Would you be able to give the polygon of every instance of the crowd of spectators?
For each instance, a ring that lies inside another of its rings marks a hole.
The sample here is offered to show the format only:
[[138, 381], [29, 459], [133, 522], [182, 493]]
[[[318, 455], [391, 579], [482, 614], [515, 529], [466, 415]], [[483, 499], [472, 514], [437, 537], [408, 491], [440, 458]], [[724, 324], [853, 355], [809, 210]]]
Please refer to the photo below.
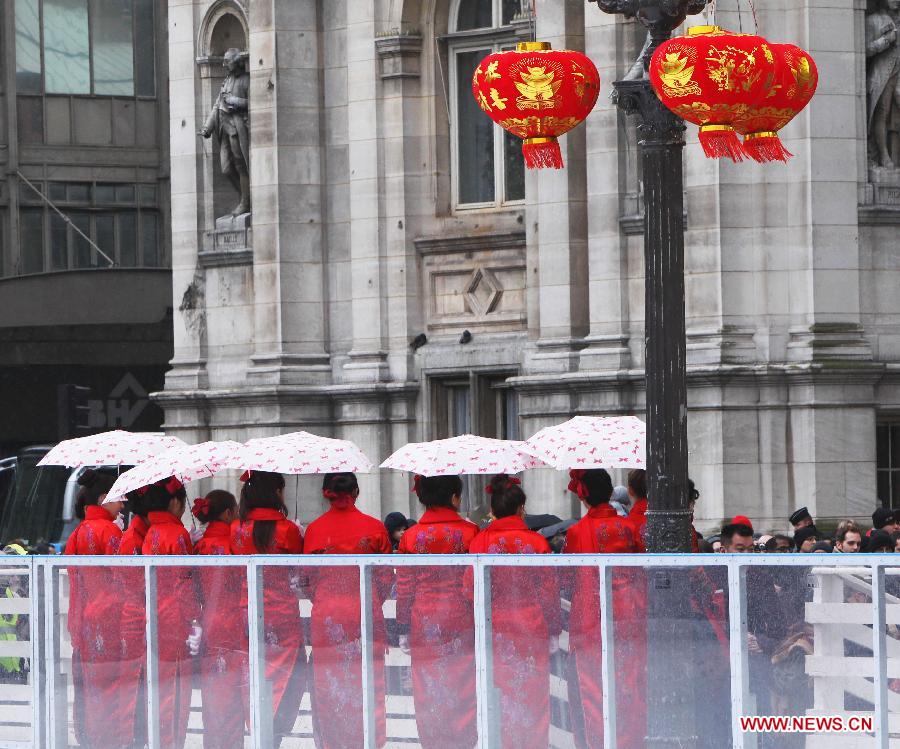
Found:
[[788, 518], [794, 530], [793, 536], [782, 534], [762, 534], [755, 532], [750, 520], [743, 516], [736, 516], [728, 523], [723, 526], [720, 533], [709, 536], [699, 542], [699, 551], [718, 553], [787, 553], [791, 552], [808, 553], [891, 553], [900, 552], [900, 510], [879, 507], [872, 514], [872, 527], [866, 531], [853, 519], [843, 519], [832, 533], [821, 532], [817, 527], [807, 508], [802, 506]]

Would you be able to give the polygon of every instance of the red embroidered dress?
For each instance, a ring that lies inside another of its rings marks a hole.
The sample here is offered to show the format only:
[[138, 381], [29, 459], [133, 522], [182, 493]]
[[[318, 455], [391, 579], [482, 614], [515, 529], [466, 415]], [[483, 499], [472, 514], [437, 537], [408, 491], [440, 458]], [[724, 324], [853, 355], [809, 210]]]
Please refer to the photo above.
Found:
[[[69, 593], [68, 627], [73, 647], [73, 676], [76, 690], [74, 714], [76, 735], [82, 745], [116, 748], [128, 746], [132, 738], [122, 727], [109, 722], [109, 714], [119, 712], [118, 682], [121, 665], [122, 644], [119, 628], [119, 589], [114, 569], [107, 561], [94, 567], [68, 567]], [[97, 505], [87, 505], [85, 509], [85, 518], [68, 539], [64, 554], [98, 556], [116, 555], [119, 550], [122, 533], [107, 510]]]
[[[302, 696], [307, 687], [305, 643], [299, 609], [300, 589], [300, 567], [272, 566], [263, 571], [263, 599], [266, 646], [265, 650], [266, 678], [271, 687], [272, 704], [274, 712], [274, 732], [276, 736], [283, 736], [290, 732], [297, 717]], [[233, 554], [302, 554], [303, 540], [299, 527], [276, 509], [258, 508], [249, 511], [246, 520], [231, 523], [231, 549]], [[263, 553], [253, 544], [253, 528], [256, 521], [271, 521], [276, 524], [271, 548]], [[241, 610], [247, 610], [247, 588], [244, 580], [241, 597]], [[249, 647], [246, 634], [244, 634], [244, 653]]]
[[[241, 749], [244, 745], [244, 700], [248, 679], [247, 662], [242, 649], [247, 627], [247, 613], [241, 602], [242, 585], [246, 577], [245, 567], [216, 567], [198, 568], [199, 593], [202, 604], [201, 624], [203, 631], [200, 667], [203, 725], [203, 744], [206, 749]], [[213, 520], [206, 527], [203, 535], [193, 547], [197, 555], [231, 555], [231, 525]]]
[[[623, 749], [643, 748], [646, 731], [646, 631], [644, 577], [642, 571], [625, 568], [614, 571], [612, 578], [612, 601], [616, 636], [615, 641], [616, 663], [629, 663], [628, 669], [617, 669], [616, 678], [617, 706], [617, 746]], [[602, 659], [600, 624], [599, 572], [586, 558], [584, 567], [576, 568], [569, 631], [570, 642], [570, 682], [577, 680], [581, 701], [574, 699], [570, 688], [570, 707], [576, 732], [576, 744], [579, 749], [599, 749], [603, 746]], [[636, 553], [644, 546], [639, 539], [639, 525], [632, 517], [622, 518], [607, 502], [589, 509], [588, 514], [567, 531], [564, 553], [599, 554]], [[573, 661], [576, 673], [571, 673]]]
[[[340, 749], [363, 746], [361, 649], [360, 644], [360, 588], [359, 573], [355, 567], [310, 567], [308, 571], [312, 602], [311, 627], [313, 662], [311, 691], [317, 747], [321, 749]], [[330, 509], [308, 526], [304, 540], [304, 549], [306, 554], [390, 554], [392, 549], [385, 527], [380, 520], [360, 512], [349, 500], [334, 500]], [[376, 746], [386, 743], [385, 712], [384, 659], [387, 642], [381, 607], [390, 587], [390, 569], [380, 568], [373, 571], [373, 669], [375, 678]]]
[[[160, 739], [162, 749], [181, 749], [185, 743], [190, 706], [192, 679], [192, 664], [186, 641], [191, 629], [191, 621], [199, 617], [200, 611], [192, 570], [188, 567], [162, 567], [157, 569], [157, 597]], [[141, 549], [144, 555], [191, 555], [193, 550], [189, 534], [178, 517], [166, 511], [148, 512], [150, 526]]]
[[[494, 682], [500, 693], [501, 721], [501, 744], [504, 749], [545, 749], [549, 746], [550, 706], [550, 668], [549, 645], [550, 637], [558, 635], [563, 627], [558, 582], [554, 568], [535, 568], [493, 567], [491, 571]], [[469, 551], [473, 553], [504, 554], [543, 554], [551, 551], [547, 541], [538, 533], [528, 530], [523, 519], [516, 515], [495, 520], [472, 541]]]
[[[136, 737], [135, 743], [140, 746], [146, 740], [146, 702], [145, 698], [146, 676], [146, 650], [145, 575], [143, 567], [120, 567], [117, 571], [121, 597], [121, 620], [120, 628], [123, 645], [123, 656], [120, 686], [122, 697], [122, 708], [119, 714], [109, 717], [110, 722], [119, 722], [129, 734]], [[143, 543], [150, 525], [139, 515], [132, 515], [128, 527], [123, 534], [118, 554], [127, 556], [141, 555]]]
[[[465, 567], [429, 567], [424, 559], [422, 568], [400, 567], [397, 571], [397, 623], [399, 631], [408, 632], [411, 651], [413, 689], [419, 740], [423, 749], [471, 749], [477, 742], [474, 650], [474, 622], [470, 602], [463, 588]], [[416, 525], [406, 531], [400, 541], [397, 552], [411, 554], [465, 554], [479, 531], [476, 526], [450, 508], [428, 508]]]

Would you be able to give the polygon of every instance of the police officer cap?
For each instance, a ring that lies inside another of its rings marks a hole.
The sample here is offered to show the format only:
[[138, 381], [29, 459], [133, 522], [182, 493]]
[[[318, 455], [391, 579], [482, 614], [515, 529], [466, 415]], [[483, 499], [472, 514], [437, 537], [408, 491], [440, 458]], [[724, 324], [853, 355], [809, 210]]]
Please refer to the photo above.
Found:
[[793, 526], [800, 522], [807, 518], [812, 518], [806, 506], [804, 506], [794, 511], [795, 512], [789, 517], [789, 521]]

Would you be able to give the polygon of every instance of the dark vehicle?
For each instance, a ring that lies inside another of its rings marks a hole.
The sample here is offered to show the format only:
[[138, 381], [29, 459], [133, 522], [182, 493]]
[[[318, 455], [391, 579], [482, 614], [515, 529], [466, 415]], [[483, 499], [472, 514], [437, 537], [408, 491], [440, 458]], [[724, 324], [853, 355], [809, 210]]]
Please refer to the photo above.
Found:
[[63, 544], [74, 526], [74, 478], [78, 472], [64, 466], [50, 466], [38, 467], [37, 464], [50, 448], [46, 446], [27, 447], [13, 456], [0, 459], [0, 545], [15, 539], [21, 539], [31, 544], [42, 540], [58, 545]]

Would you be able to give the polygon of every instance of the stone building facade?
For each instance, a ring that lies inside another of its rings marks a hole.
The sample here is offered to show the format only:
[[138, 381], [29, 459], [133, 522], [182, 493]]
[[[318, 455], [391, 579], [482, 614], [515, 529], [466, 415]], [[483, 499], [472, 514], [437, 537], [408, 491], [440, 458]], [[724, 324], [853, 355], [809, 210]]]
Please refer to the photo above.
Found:
[[[538, 0], [535, 14], [515, 0], [168, 0], [175, 356], [159, 399], [167, 430], [191, 440], [250, 437], [298, 428], [354, 440], [377, 462], [407, 442], [470, 432], [518, 439], [575, 414], [640, 414], [643, 409], [643, 310], [642, 187], [634, 128], [609, 102], [610, 83], [627, 70], [644, 40], [639, 27], [581, 0]], [[848, 0], [800, 4], [763, 0], [755, 4], [762, 34], [809, 49], [820, 67], [820, 85], [813, 102], [782, 134], [794, 157], [788, 165], [734, 164], [705, 160], [690, 129], [685, 153], [686, 253], [690, 471], [701, 492], [696, 519], [705, 528], [740, 511], [756, 518], [760, 528], [784, 528], [791, 509], [806, 504], [817, 517], [868, 516], [880, 501], [900, 503], [900, 431], [889, 422], [900, 413], [900, 202], [892, 168], [869, 168], [867, 149], [866, 7]], [[486, 52], [534, 38], [587, 52], [602, 73], [602, 96], [586, 124], [561, 139], [566, 169], [524, 173], [516, 145], [474, 109], [466, 80]], [[212, 147], [196, 134], [220, 91], [223, 53], [232, 47], [248, 51], [252, 227], [215, 221], [235, 199]], [[383, 470], [364, 478], [362, 506], [370, 512], [414, 511], [407, 476]], [[577, 513], [560, 474], [537, 471], [525, 477], [531, 512]], [[305, 521], [321, 509], [312, 480], [300, 481], [298, 516]], [[720, 6], [715, 21], [728, 28], [752, 29], [752, 17]], [[479, 482], [470, 482], [469, 510], [482, 504]]]

